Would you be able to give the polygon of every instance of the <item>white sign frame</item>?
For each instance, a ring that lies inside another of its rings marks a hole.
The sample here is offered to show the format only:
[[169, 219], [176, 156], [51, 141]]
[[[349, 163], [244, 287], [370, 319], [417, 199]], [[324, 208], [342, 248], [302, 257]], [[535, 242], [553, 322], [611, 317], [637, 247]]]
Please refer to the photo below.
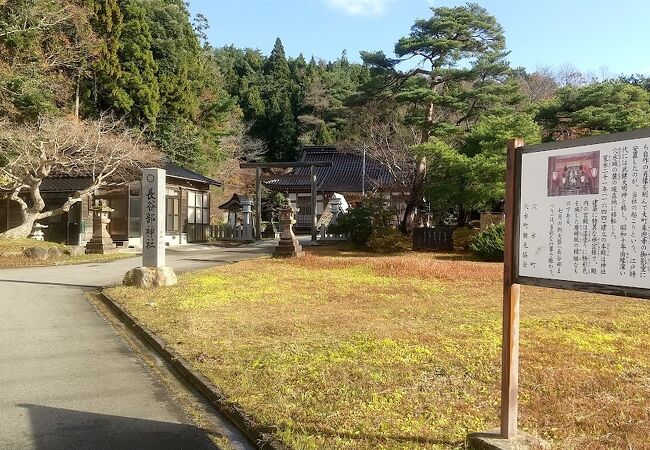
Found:
[[[650, 138], [650, 128], [598, 136], [594, 136], [566, 141], [560, 141], [523, 147], [519, 148], [516, 155], [515, 172], [515, 178], [516, 182], [515, 191], [516, 198], [514, 204], [514, 260], [514, 283], [571, 290], [591, 292], [650, 299], [650, 277], [648, 277], [648, 287], [636, 286], [630, 286], [616, 283], [579, 281], [563, 278], [554, 278], [539, 276], [521, 275], [522, 229], [522, 170], [522, 158], [533, 153], [556, 151], [551, 154], [562, 154], [557, 150], [578, 150], [578, 147], [585, 147], [584, 151], [588, 152], [591, 145], [593, 151], [605, 144], [611, 145], [619, 143], [623, 146], [630, 146], [634, 140]], [[543, 167], [544, 174], [548, 168]], [[576, 195], [571, 198], [580, 197]], [[545, 184], [544, 189], [548, 189]]]

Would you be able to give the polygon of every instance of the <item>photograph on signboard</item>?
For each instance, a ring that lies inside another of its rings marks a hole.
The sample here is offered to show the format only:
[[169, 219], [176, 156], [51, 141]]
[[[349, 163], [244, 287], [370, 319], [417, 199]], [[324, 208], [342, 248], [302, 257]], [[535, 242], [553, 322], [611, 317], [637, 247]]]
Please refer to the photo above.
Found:
[[548, 172], [547, 195], [550, 197], [558, 196], [581, 195], [590, 195], [599, 193], [599, 185], [600, 151], [573, 154], [564, 156], [552, 156], [548, 157]]

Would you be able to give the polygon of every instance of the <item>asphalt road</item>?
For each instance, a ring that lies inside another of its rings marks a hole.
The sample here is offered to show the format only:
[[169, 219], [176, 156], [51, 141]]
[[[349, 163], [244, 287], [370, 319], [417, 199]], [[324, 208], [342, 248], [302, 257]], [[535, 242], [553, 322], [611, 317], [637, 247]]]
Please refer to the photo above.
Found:
[[[205, 431], [194, 426], [162, 385], [153, 378], [146, 367], [95, 309], [85, 296], [84, 290], [120, 283], [124, 272], [141, 264], [141, 258], [130, 258], [107, 263], [0, 270], [0, 449], [193, 449], [214, 448]], [[273, 250], [269, 244], [259, 246], [226, 249], [204, 246], [188, 246], [181, 249], [167, 251], [167, 263], [178, 272], [193, 270], [263, 255]]]

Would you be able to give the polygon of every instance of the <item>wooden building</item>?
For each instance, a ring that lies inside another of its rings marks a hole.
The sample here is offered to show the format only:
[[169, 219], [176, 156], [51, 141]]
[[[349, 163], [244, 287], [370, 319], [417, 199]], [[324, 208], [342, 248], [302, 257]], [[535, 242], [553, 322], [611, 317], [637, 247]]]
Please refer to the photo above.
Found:
[[[316, 176], [317, 192], [316, 211], [319, 222], [321, 217], [326, 210], [329, 201], [335, 194], [342, 199], [343, 210], [360, 202], [364, 194], [375, 192], [385, 195], [399, 214], [403, 212], [408, 193], [401, 192], [396, 188], [397, 184], [387, 169], [376, 161], [365, 157], [361, 153], [337, 151], [336, 147], [319, 146], [303, 147], [300, 162], [331, 161], [332, 165], [328, 167], [315, 167], [314, 172]], [[311, 227], [311, 188], [308, 176], [310, 172], [310, 167], [300, 167], [292, 170], [291, 174], [303, 176], [303, 179], [279, 179], [267, 181], [263, 184], [269, 189], [287, 194], [294, 207], [299, 208], [296, 217], [296, 230], [305, 231]]]
[[[127, 185], [109, 185], [97, 191], [93, 195], [74, 205], [68, 213], [39, 221], [49, 227], [44, 232], [47, 240], [72, 245], [84, 245], [92, 236], [92, 206], [97, 199], [105, 199], [110, 207], [114, 209], [108, 229], [114, 241], [119, 246], [141, 246], [141, 195], [140, 182], [136, 181]], [[166, 172], [166, 241], [168, 245], [177, 245], [208, 240], [210, 220], [210, 186], [221, 186], [220, 182], [167, 161], [164, 165]], [[48, 177], [42, 182], [41, 191], [48, 210], [58, 207], [77, 191], [87, 188], [92, 182], [90, 178], [80, 177]], [[1, 201], [0, 214], [0, 233], [21, 223], [19, 205], [7, 197]]]

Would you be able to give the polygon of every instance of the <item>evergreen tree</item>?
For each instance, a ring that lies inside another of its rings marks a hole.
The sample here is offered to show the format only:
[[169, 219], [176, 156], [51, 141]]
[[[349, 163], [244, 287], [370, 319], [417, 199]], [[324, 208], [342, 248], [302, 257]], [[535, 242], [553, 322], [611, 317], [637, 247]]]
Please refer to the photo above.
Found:
[[160, 105], [158, 84], [156, 75], [157, 67], [151, 50], [152, 38], [144, 8], [140, 0], [95, 0], [93, 22], [95, 30], [102, 38], [100, 46], [100, 56], [94, 67], [92, 79], [87, 82], [96, 113], [109, 110], [121, 117], [126, 117], [131, 124], [141, 126], [155, 126]]
[[[436, 141], [453, 142], [483, 114], [489, 109], [495, 109], [492, 101], [511, 87], [504, 86], [503, 80], [508, 78], [508, 65], [505, 61], [505, 41], [502, 28], [493, 16], [476, 4], [470, 3], [464, 6], [432, 8], [433, 17], [416, 21], [409, 35], [399, 39], [395, 46], [396, 59], [387, 58], [383, 52], [362, 52], [363, 61], [373, 67], [377, 75], [372, 84], [367, 84], [366, 95], [388, 95], [412, 106], [407, 121], [420, 129], [420, 144], [426, 144], [432, 138]], [[416, 210], [423, 197], [427, 162], [427, 145], [416, 148], [415, 168], [410, 197], [401, 226], [403, 231], [410, 231]], [[406, 73], [398, 72], [397, 65], [404, 60], [418, 59], [417, 68]]]
[[274, 46], [264, 66], [264, 73], [273, 80], [281, 83], [284, 82], [288, 82], [290, 78], [290, 72], [283, 45], [279, 37], [277, 37]]
[[144, 8], [139, 0], [121, 0], [123, 15], [123, 28], [119, 56], [121, 64], [121, 75], [119, 82], [123, 91], [128, 93], [133, 105], [127, 110], [129, 121], [134, 124], [155, 126], [160, 107], [160, 96], [157, 75], [157, 65], [153, 58], [153, 54], [151, 50], [152, 39]]

